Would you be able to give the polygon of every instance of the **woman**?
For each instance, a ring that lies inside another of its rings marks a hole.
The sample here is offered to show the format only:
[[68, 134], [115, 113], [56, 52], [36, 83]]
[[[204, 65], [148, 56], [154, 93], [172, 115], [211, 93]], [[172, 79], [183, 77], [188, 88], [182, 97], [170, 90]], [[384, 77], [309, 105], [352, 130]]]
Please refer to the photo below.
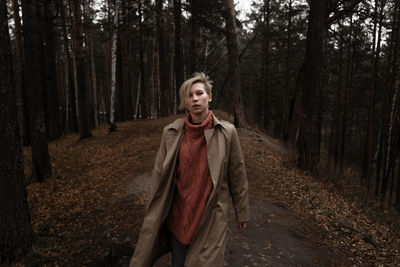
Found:
[[229, 196], [231, 196], [239, 232], [245, 228], [249, 218], [248, 185], [244, 161], [237, 133], [233, 125], [227, 122], [217, 119], [209, 108], [209, 104], [212, 99], [212, 83], [204, 73], [196, 73], [192, 78], [184, 82], [180, 88], [181, 109], [185, 108], [189, 111], [186, 118], [178, 119], [164, 128], [159, 150], [156, 157], [149, 193], [149, 203], [135, 251], [130, 263], [130, 267], [145, 267], [150, 266], [161, 256], [172, 249], [172, 266], [202, 267], [209, 266], [215, 267], [223, 266], [227, 227]]

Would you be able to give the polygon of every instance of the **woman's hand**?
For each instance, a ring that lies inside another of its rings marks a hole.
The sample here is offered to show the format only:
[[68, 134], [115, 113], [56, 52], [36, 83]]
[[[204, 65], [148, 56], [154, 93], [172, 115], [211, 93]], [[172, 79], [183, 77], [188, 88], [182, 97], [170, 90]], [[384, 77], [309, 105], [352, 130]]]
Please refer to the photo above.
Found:
[[237, 222], [237, 227], [238, 231], [242, 231], [247, 227], [247, 223], [245, 222], [239, 222], [238, 224]]

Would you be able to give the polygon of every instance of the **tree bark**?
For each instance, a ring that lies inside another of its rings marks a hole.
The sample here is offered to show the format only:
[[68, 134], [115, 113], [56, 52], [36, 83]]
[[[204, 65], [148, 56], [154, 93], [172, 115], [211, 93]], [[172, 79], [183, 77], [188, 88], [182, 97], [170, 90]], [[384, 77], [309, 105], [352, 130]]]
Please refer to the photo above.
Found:
[[46, 123], [49, 140], [53, 140], [61, 136], [62, 132], [61, 133], [59, 102], [59, 94], [56, 77], [57, 79], [56, 69], [57, 71], [56, 62], [56, 46], [55, 25], [54, 20], [53, 13], [51, 9], [49, 1], [43, 1], [43, 14], [45, 15], [44, 48], [43, 46], [44, 51], [43, 54], [44, 58], [45, 74], [45, 84], [46, 96], [45, 100], [46, 114]]
[[21, 19], [19, 13], [19, 5], [17, 0], [12, 0], [12, 4], [14, 23], [15, 48], [16, 52], [16, 68], [15, 66], [16, 74], [16, 87], [17, 109], [17, 115], [19, 126], [20, 134], [22, 141], [24, 145], [29, 145], [29, 135], [30, 137], [28, 122], [28, 112], [26, 102], [26, 93], [23, 84], [23, 57], [22, 36], [22, 32]]
[[303, 112], [302, 105], [303, 91], [304, 69], [304, 64], [303, 64], [298, 74], [296, 81], [294, 96], [291, 102], [291, 108], [289, 111], [288, 126], [286, 138], [286, 143], [287, 147], [291, 150], [295, 150], [298, 142], [299, 130], [300, 125]]
[[153, 97], [153, 106], [157, 109], [158, 113], [159, 115], [160, 113], [160, 102], [161, 104], [160, 95], [161, 95], [160, 90], [160, 78], [159, 80], [160, 75], [159, 56], [160, 58], [159, 52], [159, 48], [157, 44], [157, 40], [154, 40], [153, 49], [153, 60], [154, 64], [153, 71], [153, 86], [152, 93], [153, 91], [153, 96], [156, 95], [156, 97]]
[[95, 128], [97, 128], [99, 124], [99, 106], [98, 102], [97, 85], [97, 79], [95, 62], [94, 57], [94, 49], [93, 40], [91, 40], [91, 54], [90, 52], [91, 58], [91, 70], [92, 76], [91, 74], [92, 79], [93, 97], [93, 104], [94, 120]]
[[187, 76], [190, 77], [197, 71], [198, 65], [198, 52], [197, 54], [198, 48], [199, 30], [198, 13], [199, 15], [198, 6], [198, 1], [200, 0], [190, 0], [190, 10], [191, 14], [190, 25], [190, 45], [189, 56], [190, 60], [187, 64]]
[[343, 110], [341, 135], [341, 146], [340, 153], [339, 170], [339, 174], [343, 175], [346, 143], [346, 137], [349, 114], [350, 105], [352, 89], [352, 82], [353, 70], [354, 56], [352, 36], [353, 28], [353, 19], [351, 14], [349, 29], [350, 30], [348, 44], [346, 59], [347, 57], [346, 71], [345, 84], [345, 88], [343, 104]]
[[184, 81], [184, 61], [182, 48], [181, 25], [181, 19], [182, 15], [181, 6], [181, 0], [174, 0], [174, 13], [175, 35], [175, 42], [174, 51], [175, 49], [174, 57], [175, 75], [176, 97], [176, 102], [178, 106], [180, 102], [179, 91], [180, 87]]
[[128, 7], [126, 1], [121, 1], [120, 6], [122, 21], [122, 29], [120, 32], [121, 44], [122, 66], [122, 83], [124, 88], [123, 91], [123, 120], [125, 121], [131, 119], [133, 114], [132, 110], [131, 93], [131, 84], [130, 73], [131, 67], [130, 63], [131, 53], [130, 44], [131, 40], [130, 31], [131, 26], [129, 13]]
[[40, 182], [48, 178], [52, 173], [49, 154], [48, 152], [47, 135], [45, 120], [44, 103], [45, 93], [43, 85], [43, 71], [40, 64], [42, 57], [43, 46], [41, 30], [43, 26], [43, 16], [41, 13], [42, 8], [39, 0], [34, 1], [28, 0], [22, 0], [24, 44], [24, 85], [27, 92], [29, 116], [29, 121], [32, 156], [32, 170], [31, 179]]
[[[145, 63], [145, 59], [144, 36], [144, 26], [143, 22], [144, 18], [143, 11], [143, 5], [142, 0], [139, 0], [138, 4], [139, 26], [139, 81], [138, 85], [137, 102], [135, 110], [135, 117], [139, 117], [139, 113], [142, 115], [145, 110], [150, 110], [149, 106], [150, 104], [148, 101], [149, 97], [148, 90], [146, 82]], [[159, 75], [153, 77], [153, 79], [159, 80]], [[139, 105], [140, 99], [142, 99], [141, 103], [141, 107], [139, 110]], [[158, 60], [157, 63], [158, 65]]]
[[224, 0], [226, 27], [225, 32], [227, 40], [228, 49], [229, 65], [229, 75], [230, 87], [232, 94], [232, 99], [235, 122], [235, 125], [240, 128], [249, 129], [245, 119], [243, 106], [242, 102], [241, 91], [241, 85], [239, 65], [238, 37], [237, 35], [236, 18], [233, 0]]
[[110, 132], [115, 131], [116, 131], [115, 114], [115, 108], [116, 86], [116, 72], [117, 50], [117, 44], [118, 30], [117, 32], [118, 25], [119, 3], [119, 1], [117, 0], [115, 4], [115, 10], [112, 34], [112, 38], [111, 59], [111, 90], [110, 111]]
[[334, 168], [336, 172], [339, 160], [339, 153], [340, 131], [340, 106], [342, 102], [342, 77], [343, 55], [343, 38], [340, 34], [339, 47], [340, 45], [339, 52], [339, 56], [338, 77], [338, 85], [336, 94], [335, 105], [335, 136], [333, 154], [334, 164]]
[[[122, 43], [123, 41], [121, 37], [121, 32], [118, 28], [117, 32], [116, 53], [116, 70], [115, 76], [116, 74], [115, 99], [115, 121], [120, 121], [121, 122], [125, 120], [124, 117], [124, 90], [125, 90], [123, 82], [123, 61], [124, 61], [122, 53]], [[120, 16], [122, 14], [119, 14], [119, 18]]]
[[[396, 205], [397, 209], [400, 209], [400, 161], [398, 161], [398, 165], [397, 169], [398, 169], [397, 177], [397, 181], [396, 196]], [[399, 140], [398, 147], [398, 151], [400, 151], [400, 142]]]
[[377, 68], [379, 61], [379, 55], [377, 52], [378, 48], [376, 46], [376, 35], [378, 19], [378, 5], [376, 0], [374, 10], [374, 25], [372, 35], [373, 35], [371, 65], [371, 70], [369, 94], [369, 107], [367, 129], [366, 143], [365, 147], [363, 165], [363, 172], [362, 179], [368, 182], [368, 188], [370, 189], [375, 186], [375, 182], [372, 179], [371, 170], [370, 172], [371, 166], [372, 149], [373, 141], [374, 118], [375, 102], [375, 94], [377, 72]]
[[383, 194], [388, 193], [388, 198], [388, 202], [390, 202], [391, 193], [393, 188], [394, 180], [395, 157], [393, 151], [392, 147], [395, 147], [393, 129], [394, 119], [398, 111], [397, 102], [400, 84], [397, 82], [394, 92], [391, 104], [390, 110], [388, 135], [387, 138], [388, 139], [386, 151], [386, 164], [385, 168], [386, 172], [386, 176], [384, 181]]
[[306, 50], [304, 68], [304, 77], [303, 82], [304, 84], [302, 102], [303, 116], [301, 123], [299, 135], [299, 150], [298, 167], [303, 170], [313, 174], [317, 174], [317, 167], [319, 160], [319, 125], [317, 110], [318, 112], [318, 94], [320, 86], [320, 79], [322, 71], [323, 47], [323, 40], [326, 27], [327, 5], [326, 1], [312, 0], [310, 3], [310, 9], [308, 26], [306, 44]]
[[168, 96], [170, 101], [169, 105], [170, 109], [169, 108], [169, 113], [176, 114], [177, 108], [176, 101], [176, 92], [174, 82], [175, 82], [174, 77], [174, 23], [173, 0], [168, 0], [168, 6], [166, 9], [165, 23], [166, 41], [165, 39], [166, 48], [165, 50], [167, 63], [166, 66], [167, 72], [167, 76], [166, 74], [167, 80]]
[[168, 84], [168, 69], [166, 59], [167, 59], [164, 45], [165, 39], [164, 37], [163, 18], [162, 0], [155, 0], [156, 6], [156, 24], [157, 40], [159, 55], [160, 80], [161, 106], [161, 114], [166, 115], [170, 114], [171, 106], [170, 96], [170, 92]]
[[81, 9], [81, 5], [80, 0], [73, 0], [74, 12], [74, 43], [76, 66], [78, 90], [79, 129], [80, 139], [81, 140], [92, 136], [89, 123], [88, 100], [87, 93], [88, 89], [87, 72], [87, 65], [86, 50], [84, 44], [84, 38], [82, 30]]
[[[399, 91], [400, 90], [398, 82], [399, 66], [398, 61], [399, 59], [398, 54], [400, 47], [400, 4], [397, 0], [394, 7], [392, 23], [392, 33], [390, 38], [391, 56], [391, 62], [389, 70], [390, 80], [390, 85], [394, 87], [396, 91], [397, 97], [397, 101], [393, 104], [397, 107], [395, 107], [395, 113], [393, 117], [398, 117], [399, 111], [400, 102]], [[394, 172], [396, 161], [398, 161], [400, 154], [400, 129], [399, 120], [393, 122], [393, 142], [394, 146], [392, 159], [393, 171]], [[397, 189], [400, 183], [400, 168], [397, 168], [397, 177], [395, 177], [395, 173], [393, 173], [392, 178], [391, 198], [392, 204], [400, 204], [400, 201], [397, 200], [400, 199], [399, 193]], [[398, 73], [394, 76], [393, 73]], [[397, 146], [395, 145], [397, 142]]]
[[271, 119], [270, 115], [269, 94], [270, 94], [269, 90], [270, 70], [270, 11], [271, 13], [270, 4], [270, 0], [264, 0], [263, 7], [263, 35], [262, 68], [262, 95], [261, 99], [262, 103], [262, 119], [263, 117], [262, 125], [266, 128], [268, 128]]
[[65, 132], [67, 133], [70, 131], [76, 132], [78, 130], [77, 119], [75, 110], [74, 93], [75, 84], [74, 83], [74, 78], [73, 67], [70, 50], [70, 43], [68, 39], [68, 32], [66, 18], [67, 20], [67, 14], [66, 10], [68, 7], [67, 1], [63, 0], [59, 0], [59, 4], [61, 16], [63, 43], [64, 70], [64, 76], [65, 98]]
[[[384, 105], [382, 109], [382, 118], [380, 142], [380, 148], [378, 152], [378, 162], [375, 180], [371, 177], [369, 177], [369, 186], [373, 186], [376, 196], [383, 197], [385, 193], [383, 190], [385, 175], [386, 175], [385, 170], [386, 163], [385, 162], [386, 158], [385, 156], [387, 140], [388, 122], [388, 107], [390, 106], [391, 94], [390, 90], [387, 86], [385, 89], [386, 91], [384, 99]], [[376, 94], [377, 81], [378, 77], [378, 73], [380, 61], [381, 44], [384, 13], [384, 7], [386, 0], [381, 0], [380, 5], [378, 7], [379, 1], [377, 0], [375, 9], [376, 13], [376, 22], [377, 26], [374, 27], [374, 33], [376, 33], [376, 27], [378, 28], [377, 38], [376, 43], [376, 47], [374, 51], [371, 74], [371, 87], [373, 87], [374, 94]], [[369, 108], [374, 110], [374, 105]]]
[[283, 117], [281, 136], [284, 140], [287, 132], [288, 123], [289, 115], [289, 108], [290, 82], [289, 78], [290, 72], [290, 65], [291, 47], [292, 15], [292, 0], [289, 0], [287, 14], [288, 12], [287, 19], [288, 23], [287, 27], [286, 54], [286, 60], [285, 81], [285, 94], [284, 98]]
[[18, 260], [28, 252], [31, 248], [34, 240], [33, 231], [30, 221], [29, 207], [27, 201], [27, 194], [24, 182], [24, 169], [18, 128], [16, 104], [15, 89], [13, 78], [12, 64], [6, 0], [1, 2], [0, 7], [0, 81], [0, 130], [0, 158], [0, 203], [2, 203], [0, 209], [0, 265], [7, 266], [13, 262]]
[[[399, 47], [398, 40], [398, 29], [396, 27], [392, 29], [391, 35], [390, 54], [393, 56], [390, 57], [390, 65], [388, 73], [387, 85], [385, 86], [383, 112], [383, 130], [382, 164], [381, 171], [382, 169], [382, 175], [379, 181], [381, 185], [380, 190], [380, 196], [383, 197], [387, 196], [391, 188], [389, 188], [391, 179], [393, 179], [394, 158], [392, 146], [394, 148], [393, 137], [393, 118], [395, 114], [397, 105], [397, 99], [399, 83], [398, 78], [398, 51]], [[386, 1], [381, 1], [381, 10], [383, 10], [386, 3]], [[383, 19], [383, 14], [382, 12], [380, 21], [380, 25], [382, 25]], [[396, 16], [396, 12], [398, 7], [396, 2], [394, 15]]]
[[93, 128], [95, 126], [94, 117], [94, 101], [93, 97], [94, 95], [93, 90], [94, 90], [92, 82], [93, 80], [92, 73], [93, 75], [92, 68], [92, 64], [91, 55], [92, 51], [91, 40], [92, 38], [90, 37], [92, 33], [91, 26], [91, 22], [94, 20], [91, 7], [91, 0], [84, 0], [82, 4], [83, 12], [82, 19], [83, 17], [83, 28], [85, 32], [84, 34], [84, 38], [86, 57], [86, 73], [87, 93], [86, 91], [88, 107], [87, 107], [89, 128]]

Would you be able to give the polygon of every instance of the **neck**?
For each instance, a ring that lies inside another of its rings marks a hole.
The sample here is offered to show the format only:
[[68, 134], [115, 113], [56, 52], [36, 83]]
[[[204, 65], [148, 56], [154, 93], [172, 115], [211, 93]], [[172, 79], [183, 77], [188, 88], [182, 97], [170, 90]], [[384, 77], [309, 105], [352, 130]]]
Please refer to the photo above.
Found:
[[207, 108], [205, 111], [200, 114], [195, 114], [191, 113], [191, 119], [193, 123], [198, 124], [203, 122], [206, 117], [207, 117], [208, 113], [209, 110]]

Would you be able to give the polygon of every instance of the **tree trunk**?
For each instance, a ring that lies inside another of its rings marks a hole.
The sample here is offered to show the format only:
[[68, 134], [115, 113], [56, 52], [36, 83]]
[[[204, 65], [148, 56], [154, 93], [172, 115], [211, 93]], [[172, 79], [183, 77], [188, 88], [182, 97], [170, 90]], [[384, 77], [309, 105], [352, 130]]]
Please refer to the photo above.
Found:
[[[140, 0], [138, 5], [139, 23], [139, 69], [140, 73], [137, 98], [136, 113], [136, 117], [139, 117], [139, 112], [141, 116], [145, 110], [149, 110], [148, 93], [146, 81], [145, 70], [145, 57], [144, 40], [143, 9], [142, 0]], [[142, 99], [141, 104], [141, 109], [138, 108], [140, 102], [140, 98]], [[159, 80], [159, 76], [156, 76], [153, 78]]]
[[43, 71], [40, 64], [42, 56], [43, 46], [41, 30], [43, 26], [42, 21], [43, 16], [41, 13], [40, 1], [36, 1], [22, 0], [24, 44], [24, 85], [27, 92], [29, 116], [30, 119], [29, 124], [31, 136], [32, 164], [32, 180], [41, 182], [48, 178], [52, 173], [48, 148], [45, 120], [44, 103], [45, 94], [43, 86]]
[[118, 23], [119, 5], [119, 1], [117, 0], [115, 4], [115, 9], [114, 20], [112, 30], [112, 34], [111, 63], [111, 90], [110, 111], [110, 131], [116, 131], [115, 114], [115, 108], [116, 86], [116, 71], [117, 51]]
[[96, 70], [94, 56], [94, 49], [93, 40], [91, 40], [91, 70], [92, 76], [91, 74], [92, 79], [93, 97], [93, 105], [94, 111], [93, 109], [94, 117], [94, 123], [96, 128], [98, 127], [99, 123], [99, 106], [98, 102], [97, 85]]
[[394, 132], [395, 123], [394, 118], [397, 117], [398, 108], [399, 80], [398, 52], [400, 48], [399, 37], [400, 20], [399, 16], [400, 8], [400, 4], [396, 1], [394, 8], [392, 19], [392, 30], [390, 36], [389, 49], [389, 66], [387, 83], [385, 91], [386, 108], [385, 111], [388, 123], [387, 124], [386, 137], [385, 156], [385, 163], [382, 180], [382, 195], [387, 194], [386, 201], [390, 202], [390, 196], [393, 190], [395, 161], [397, 157], [394, 150], [396, 139]]
[[26, 102], [26, 94], [25, 90], [23, 86], [23, 57], [24, 59], [22, 44], [22, 32], [21, 19], [19, 13], [19, 6], [17, 0], [12, 0], [12, 4], [14, 23], [15, 48], [16, 52], [16, 88], [17, 110], [17, 115], [19, 126], [20, 134], [22, 141], [24, 145], [29, 145], [29, 137], [28, 116], [28, 112]]
[[79, 107], [78, 92], [79, 88], [78, 81], [78, 73], [77, 68], [76, 55], [75, 50], [76, 50], [75, 46], [74, 41], [71, 43], [72, 51], [72, 66], [73, 72], [72, 70], [73, 76], [73, 88], [71, 96], [71, 102], [75, 103], [74, 104], [74, 108], [73, 111], [77, 121], [78, 130], [79, 130], [81, 126], [80, 125], [81, 122], [79, 113]]
[[145, 97], [146, 89], [145, 67], [144, 48], [144, 43], [143, 45], [144, 39], [143, 13], [143, 9], [142, 0], [138, 0], [138, 9], [139, 31], [139, 41], [138, 39], [139, 45], [139, 74], [137, 86], [136, 103], [135, 105], [134, 118], [139, 118], [139, 113], [141, 114], [142, 112], [140, 108], [139, 109], [140, 98], [144, 98], [141, 104], [141, 106], [146, 105], [148, 104]]
[[[389, 115], [391, 96], [391, 89], [388, 89], [389, 85], [385, 89], [384, 105], [382, 109], [382, 118], [380, 148], [378, 161], [379, 167], [377, 168], [376, 179], [370, 183], [375, 189], [376, 194], [380, 197], [384, 197], [386, 186], [385, 187], [386, 171], [385, 167], [386, 165], [386, 159], [385, 155], [387, 146], [387, 136], [389, 125]], [[374, 73], [371, 74], [373, 81], [371, 81], [372, 86], [374, 86], [374, 91], [376, 91], [377, 82], [381, 48], [382, 31], [384, 15], [383, 16], [384, 7], [386, 0], [381, 0], [379, 10], [376, 6], [376, 11], [378, 32], [377, 37], [375, 54], [375, 58], [373, 64], [375, 64], [375, 68]], [[376, 5], [378, 5], [378, 1], [376, 1]]]
[[263, 26], [263, 48], [262, 55], [263, 53], [262, 60], [263, 60], [262, 65], [262, 95], [261, 99], [263, 108], [261, 117], [263, 118], [262, 125], [266, 128], [268, 128], [271, 119], [270, 114], [269, 94], [270, 66], [270, 36], [270, 0], [264, 0], [263, 13], [263, 19], [264, 17]]
[[[61, 134], [64, 134], [65, 118], [65, 113], [63, 112], [65, 109], [65, 93], [64, 78], [63, 51], [63, 47], [62, 42], [58, 50], [57, 48], [56, 55], [56, 64], [57, 86], [59, 89], [58, 95], [59, 99], [58, 98], [59, 106], [59, 116], [60, 130]], [[62, 38], [59, 34], [56, 39], [60, 39]]]
[[[123, 68], [122, 64], [123, 60], [121, 52], [122, 52], [121, 45], [122, 41], [120, 36], [121, 34], [119, 30], [117, 33], [116, 54], [116, 71], [115, 75], [116, 75], [115, 97], [115, 121], [124, 121], [124, 108], [123, 103], [124, 105], [123, 97], [125, 88], [123, 86]], [[119, 16], [120, 18], [120, 13]]]
[[[394, 161], [395, 163], [394, 155], [392, 147], [395, 147], [395, 143], [393, 141], [394, 137], [393, 130], [394, 119], [397, 113], [398, 109], [397, 104], [397, 100], [400, 86], [397, 82], [394, 92], [391, 104], [390, 111], [389, 124], [388, 135], [387, 137], [388, 139], [386, 151], [386, 167], [385, 165], [386, 172], [386, 176], [384, 180], [383, 194], [388, 193], [388, 197], [387, 201], [390, 202], [390, 196], [393, 188], [391, 187], [394, 182], [394, 166], [395, 168]], [[388, 190], [390, 192], [387, 192], [387, 188]]]
[[[391, 45], [390, 45], [392, 53], [391, 54], [392, 63], [390, 64], [389, 73], [391, 78], [390, 82], [391, 86], [393, 84], [396, 91], [397, 96], [397, 100], [395, 103], [395, 113], [393, 117], [398, 117], [399, 112], [400, 100], [399, 93], [398, 74], [399, 68], [398, 59], [398, 52], [400, 48], [400, 32], [399, 34], [400, 26], [400, 4], [397, 0], [394, 7], [392, 23]], [[398, 119], [397, 122], [395, 120], [393, 127], [394, 127], [393, 132], [393, 143], [398, 145], [393, 150], [393, 154], [392, 158], [393, 164], [393, 170], [395, 169], [396, 161], [399, 161], [400, 151], [400, 127]], [[392, 188], [391, 192], [392, 194], [391, 198], [392, 204], [400, 204], [398, 200], [400, 196], [398, 195], [399, 193], [397, 189], [399, 187], [400, 181], [399, 177], [400, 175], [400, 169], [398, 166], [397, 171], [397, 177], [393, 172], [392, 179]], [[393, 73], [398, 73], [394, 76]], [[395, 84], [397, 79], [397, 85]]]
[[77, 119], [75, 110], [74, 93], [74, 79], [73, 68], [70, 50], [70, 44], [68, 38], [68, 33], [66, 19], [67, 14], [65, 9], [68, 8], [68, 3], [64, 0], [60, 0], [59, 3], [61, 16], [63, 43], [64, 70], [64, 76], [65, 98], [65, 132], [67, 133], [70, 131], [76, 132], [78, 128], [77, 123]]
[[[392, 29], [391, 37], [392, 43], [390, 46], [392, 57], [389, 56], [390, 60], [389, 67], [389, 75], [384, 95], [385, 95], [385, 101], [384, 108], [385, 117], [384, 121], [387, 122], [384, 133], [385, 137], [384, 159], [384, 163], [382, 175], [382, 186], [381, 195], [386, 196], [385, 200], [389, 203], [394, 188], [395, 172], [394, 174], [396, 160], [398, 160], [395, 149], [398, 136], [395, 135], [396, 121], [394, 121], [397, 116], [398, 119], [398, 105], [399, 83], [398, 50], [400, 49], [398, 39], [398, 31], [400, 24]], [[395, 14], [398, 12], [398, 4], [396, 1]], [[393, 23], [397, 23], [396, 18]]]
[[[398, 165], [397, 169], [398, 169], [397, 177], [397, 181], [396, 198], [396, 205], [398, 210], [400, 210], [400, 161], [398, 161]], [[399, 146], [400, 146], [400, 142], [399, 141]], [[400, 151], [400, 147], [398, 148]]]
[[372, 180], [371, 169], [371, 162], [373, 139], [374, 120], [375, 100], [375, 95], [377, 71], [378, 70], [377, 66], [379, 61], [379, 55], [377, 52], [378, 49], [375, 47], [376, 43], [376, 34], [378, 19], [378, 4], [376, 0], [374, 10], [374, 25], [372, 34], [373, 36], [372, 48], [373, 46], [372, 55], [371, 74], [370, 79], [369, 102], [369, 106], [367, 130], [366, 142], [364, 154], [363, 167], [363, 172], [362, 179], [368, 182], [368, 188], [371, 189], [375, 186], [375, 181]]
[[92, 64], [91, 57], [92, 48], [91, 45], [91, 36], [93, 31], [92, 29], [91, 22], [94, 20], [91, 5], [92, 0], [82, 0], [82, 17], [83, 21], [84, 37], [83, 41], [85, 45], [86, 78], [86, 82], [87, 88], [86, 86], [87, 105], [86, 109], [88, 114], [88, 124], [89, 129], [95, 127], [94, 116], [94, 101], [93, 97], [94, 95], [93, 90], [94, 90], [92, 82], [93, 80], [92, 73], [93, 75], [92, 69], [91, 62]]
[[190, 77], [197, 71], [198, 65], [198, 52], [197, 54], [198, 48], [199, 30], [198, 13], [199, 15], [198, 6], [198, 1], [200, 0], [190, 0], [190, 10], [191, 14], [190, 25], [190, 45], [189, 56], [190, 60], [187, 63], [187, 76]]
[[166, 39], [164, 43], [166, 44], [165, 53], [167, 62], [166, 69], [167, 70], [166, 79], [168, 91], [169, 102], [169, 113], [176, 114], [177, 107], [176, 102], [176, 92], [174, 84], [174, 29], [173, 4], [173, 0], [168, 0], [168, 7], [166, 8], [165, 25]]
[[245, 120], [244, 111], [242, 102], [241, 91], [241, 83], [239, 65], [239, 61], [238, 40], [236, 24], [236, 18], [233, 0], [224, 0], [226, 27], [225, 32], [227, 40], [228, 51], [229, 61], [229, 75], [230, 87], [232, 94], [232, 99], [234, 114], [235, 121], [235, 125], [240, 128], [248, 129], [248, 126]]
[[131, 53], [130, 44], [131, 40], [130, 31], [131, 27], [130, 20], [127, 11], [127, 5], [126, 1], [122, 1], [120, 5], [121, 15], [123, 19], [122, 24], [122, 31], [120, 31], [121, 44], [122, 66], [122, 73], [123, 95], [123, 120], [125, 121], [131, 119], [133, 114], [132, 111], [131, 93], [130, 72], [131, 67], [130, 64]]
[[160, 113], [160, 81], [159, 76], [160, 78], [159, 56], [160, 57], [159, 53], [159, 49], [156, 40], [154, 40], [153, 51], [154, 58], [153, 60], [154, 64], [153, 71], [153, 75], [154, 79], [152, 80], [154, 81], [153, 86], [153, 90], [152, 88], [153, 95], [157, 95], [156, 96], [153, 100], [153, 105], [157, 110], [159, 115]]
[[71, 95], [73, 103], [74, 103], [74, 113], [77, 119], [78, 131], [80, 127], [79, 124], [81, 123], [80, 119], [79, 110], [78, 89], [79, 91], [77, 68], [76, 56], [75, 49], [76, 51], [75, 45], [76, 47], [75, 40], [72, 40], [71, 45], [72, 62], [73, 74], [73, 86], [74, 84], [73, 90], [73, 94]]
[[341, 135], [341, 146], [340, 153], [339, 170], [339, 174], [343, 175], [344, 163], [345, 152], [346, 144], [346, 137], [348, 120], [348, 116], [350, 104], [352, 87], [352, 78], [353, 72], [354, 54], [352, 53], [353, 47], [352, 35], [353, 27], [353, 19], [351, 16], [350, 20], [349, 31], [350, 31], [349, 36], [347, 53], [346, 58], [347, 58], [345, 84], [345, 88], [343, 104], [343, 110]]
[[66, 16], [65, 11], [65, 9], [64, 0], [62, 0], [59, 2], [61, 13], [61, 17], [63, 41], [63, 47], [64, 69], [64, 77], [63, 75], [64, 80], [65, 104], [65, 110], [64, 108], [65, 116], [65, 128], [63, 132], [68, 133], [70, 129], [69, 125], [70, 119], [70, 104], [69, 100], [70, 90], [70, 80], [69, 82], [70, 76], [70, 59], [68, 45], [67, 32], [65, 16]]
[[298, 74], [296, 81], [294, 96], [291, 102], [291, 108], [289, 112], [288, 125], [287, 132], [286, 137], [287, 135], [286, 143], [287, 147], [291, 150], [295, 150], [298, 142], [299, 130], [301, 120], [303, 112], [302, 105], [303, 91], [304, 69], [304, 64], [303, 64]]
[[45, 74], [45, 84], [46, 96], [45, 100], [46, 114], [46, 124], [48, 132], [48, 137], [51, 141], [61, 136], [62, 132], [61, 133], [59, 102], [59, 95], [57, 83], [56, 64], [56, 42], [54, 16], [50, 6], [50, 1], [43, 1], [43, 14], [45, 15], [44, 44], [44, 50], [43, 54], [44, 58]]
[[290, 65], [291, 47], [292, 15], [292, 0], [289, 0], [288, 7], [288, 15], [287, 22], [288, 20], [287, 32], [286, 53], [286, 60], [285, 81], [285, 90], [283, 116], [283, 120], [282, 127], [281, 136], [284, 140], [287, 132], [289, 113], [289, 96], [290, 82], [289, 78], [290, 74]]
[[339, 159], [339, 153], [340, 131], [340, 107], [342, 100], [342, 77], [343, 55], [343, 38], [344, 37], [340, 36], [340, 41], [339, 56], [338, 77], [338, 85], [336, 94], [335, 105], [335, 136], [333, 153], [334, 167], [336, 173], [338, 165]]
[[160, 84], [161, 102], [162, 100], [161, 107], [161, 114], [166, 115], [170, 114], [171, 106], [170, 96], [170, 92], [168, 84], [168, 69], [166, 59], [167, 59], [164, 45], [165, 39], [164, 37], [163, 20], [162, 0], [156, 0], [156, 25], [157, 39], [159, 55], [160, 80]]
[[176, 102], [178, 106], [180, 102], [179, 91], [180, 87], [184, 81], [184, 61], [182, 48], [181, 25], [181, 16], [182, 18], [181, 9], [181, 0], [174, 0], [174, 13], [175, 35], [175, 44], [174, 48], [175, 52], [174, 54], [175, 58], [174, 57], [175, 74]]
[[317, 167], [319, 160], [319, 139], [318, 124], [319, 124], [317, 111], [318, 109], [318, 94], [320, 86], [320, 79], [322, 70], [323, 46], [323, 42], [326, 25], [327, 5], [326, 1], [312, 0], [310, 3], [310, 9], [306, 45], [306, 50], [304, 68], [304, 85], [302, 102], [303, 116], [301, 123], [299, 135], [299, 153], [298, 164], [299, 168], [313, 174], [317, 173]]
[[78, 99], [79, 121], [79, 128], [80, 140], [92, 136], [89, 123], [88, 100], [87, 93], [88, 89], [87, 72], [87, 61], [85, 47], [84, 42], [84, 38], [82, 30], [81, 11], [81, 7], [80, 0], [73, 0], [74, 10], [74, 43], [76, 66], [78, 89]]
[[0, 67], [0, 130], [0, 158], [0, 201], [1, 205], [0, 212], [0, 246], [1, 250], [0, 257], [0, 266], [7, 266], [13, 262], [18, 260], [26, 254], [31, 248], [34, 240], [33, 231], [30, 221], [29, 207], [27, 201], [27, 194], [24, 182], [24, 169], [18, 128], [15, 91], [14, 90], [12, 64], [6, 1], [2, 1], [0, 5], [0, 58], [1, 62]]

